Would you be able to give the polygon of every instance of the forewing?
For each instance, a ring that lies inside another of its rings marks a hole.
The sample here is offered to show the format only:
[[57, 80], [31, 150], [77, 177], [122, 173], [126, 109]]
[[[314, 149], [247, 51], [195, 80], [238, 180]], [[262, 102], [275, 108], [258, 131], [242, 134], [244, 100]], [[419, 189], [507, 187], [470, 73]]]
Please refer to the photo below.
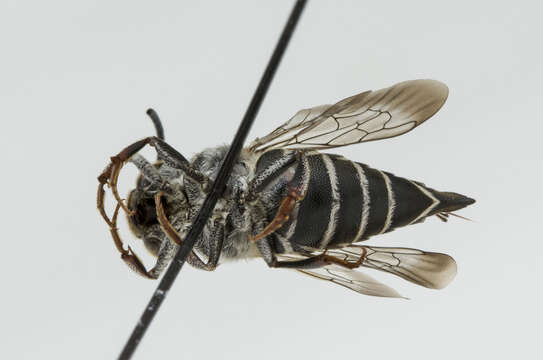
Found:
[[446, 287], [455, 277], [457, 270], [456, 263], [452, 257], [442, 253], [426, 252], [420, 250], [407, 248], [370, 247], [353, 245], [340, 249], [328, 250], [327, 254], [335, 257], [350, 263], [359, 263], [360, 256], [364, 256], [361, 266], [387, 272], [393, 274], [418, 285], [434, 289], [440, 289]]
[[275, 146], [273, 144], [284, 142], [285, 139], [289, 139], [294, 134], [313, 124], [317, 121], [322, 118], [323, 113], [333, 105], [321, 105], [312, 108], [304, 109], [299, 111], [285, 123], [280, 126], [272, 132], [264, 137], [255, 139], [249, 146], [249, 149], [253, 151], [263, 151], [271, 148], [280, 147], [279, 145]]
[[444, 103], [448, 95], [448, 89], [446, 85], [438, 81], [432, 80], [413, 80], [396, 84], [390, 87], [376, 91], [367, 91], [345, 99], [333, 105], [325, 105], [299, 111], [295, 116], [268, 135], [260, 139], [256, 139], [249, 147], [250, 150], [257, 152], [278, 148], [297, 149], [325, 149], [393, 137], [406, 133], [422, 123], [436, 113]]

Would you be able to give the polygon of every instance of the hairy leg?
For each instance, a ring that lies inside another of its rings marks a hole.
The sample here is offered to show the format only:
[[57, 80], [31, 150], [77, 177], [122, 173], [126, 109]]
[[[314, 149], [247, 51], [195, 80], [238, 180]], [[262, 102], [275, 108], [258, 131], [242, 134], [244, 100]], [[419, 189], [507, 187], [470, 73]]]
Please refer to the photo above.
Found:
[[288, 151], [290, 152], [286, 152], [274, 162], [264, 169], [252, 179], [248, 185], [249, 191], [248, 199], [255, 199], [261, 191], [283, 171], [288, 167], [295, 163], [297, 158], [297, 153], [293, 151]]
[[288, 191], [286, 197], [282, 200], [274, 218], [272, 220], [267, 226], [254, 236], [249, 239], [252, 241], [256, 241], [269, 235], [281, 228], [289, 219], [291, 214], [295, 208], [296, 204], [304, 198], [306, 190], [303, 185], [304, 180], [302, 180], [308, 176], [308, 166], [307, 159], [304, 153], [300, 151], [296, 153], [297, 165], [294, 175], [292, 179], [287, 186]]

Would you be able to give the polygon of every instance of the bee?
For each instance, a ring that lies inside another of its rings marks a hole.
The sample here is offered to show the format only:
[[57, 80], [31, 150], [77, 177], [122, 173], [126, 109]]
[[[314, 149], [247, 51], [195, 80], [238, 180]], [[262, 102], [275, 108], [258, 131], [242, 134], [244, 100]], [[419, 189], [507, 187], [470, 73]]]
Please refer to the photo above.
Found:
[[[302, 110], [268, 135], [256, 139], [241, 151], [225, 189], [187, 260], [193, 267], [209, 271], [215, 270], [218, 264], [237, 259], [261, 257], [270, 268], [290, 268], [312, 277], [329, 281], [366, 295], [389, 297], [401, 297], [400, 293], [357, 270], [367, 268], [386, 272], [427, 288], [444, 288], [456, 275], [456, 263], [449, 255], [408, 248], [366, 246], [362, 243], [374, 235], [386, 233], [403, 226], [420, 223], [434, 215], [444, 221], [454, 212], [476, 202], [471, 198], [452, 192], [437, 191], [420, 182], [403, 178], [336, 155], [319, 151], [353, 144], [395, 137], [410, 131], [431, 117], [442, 107], [448, 96], [448, 86], [434, 80], [411, 80], [376, 91], [367, 91], [342, 100], [333, 105], [324, 105]], [[136, 272], [146, 278], [157, 279], [171, 260], [188, 231], [208, 193], [228, 150], [227, 145], [205, 149], [189, 160], [165, 142], [161, 123], [155, 112], [150, 114], [158, 134], [136, 142], [111, 158], [111, 162], [99, 177], [97, 201], [99, 211], [109, 226], [114, 242], [124, 261]], [[117, 230], [117, 218], [121, 209], [125, 210], [131, 231], [157, 259], [152, 269], [148, 270], [129, 245], [126, 249]], [[122, 167], [127, 161], [136, 166], [140, 174], [125, 204], [117, 191], [117, 181]], [[118, 202], [112, 217], [105, 214], [104, 201], [106, 183]], [[156, 150], [158, 160], [152, 164], [137, 152], [148, 144]]]

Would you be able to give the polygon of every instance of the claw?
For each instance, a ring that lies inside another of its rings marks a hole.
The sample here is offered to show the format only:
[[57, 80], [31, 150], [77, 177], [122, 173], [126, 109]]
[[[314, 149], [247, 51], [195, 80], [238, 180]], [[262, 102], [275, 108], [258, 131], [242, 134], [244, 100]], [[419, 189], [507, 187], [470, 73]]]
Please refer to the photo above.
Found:
[[121, 254], [121, 258], [128, 266], [132, 270], [141, 276], [145, 278], [151, 279], [155, 279], [155, 277], [151, 276], [149, 272], [146, 269], [143, 263], [131, 248], [132, 247], [128, 246], [128, 251]]

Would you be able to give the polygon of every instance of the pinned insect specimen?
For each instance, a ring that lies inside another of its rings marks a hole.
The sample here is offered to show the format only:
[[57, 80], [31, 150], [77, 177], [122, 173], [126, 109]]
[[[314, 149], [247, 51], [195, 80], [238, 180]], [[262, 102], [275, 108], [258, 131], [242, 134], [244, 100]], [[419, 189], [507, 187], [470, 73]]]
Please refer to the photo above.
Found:
[[[445, 222], [455, 211], [473, 203], [473, 199], [456, 193], [437, 191], [420, 182], [406, 179], [333, 154], [319, 151], [348, 145], [394, 137], [408, 132], [434, 115], [443, 105], [448, 95], [447, 86], [435, 80], [414, 80], [400, 83], [381, 90], [363, 92], [335, 103], [302, 110], [267, 136], [258, 138], [241, 152], [226, 187], [187, 261], [196, 268], [212, 271], [221, 263], [236, 259], [261, 257], [271, 268], [289, 268], [314, 277], [330, 281], [367, 295], [394, 297], [400, 296], [396, 291], [359, 271], [366, 268], [387, 272], [428, 288], [442, 288], [452, 280], [456, 273], [456, 262], [448, 255], [407, 248], [394, 248], [367, 246], [362, 243], [372, 236], [392, 231], [396, 228], [422, 222], [433, 214]], [[197, 154], [189, 161], [164, 140], [162, 126], [156, 113], [150, 112], [158, 136], [145, 138], [127, 147], [114, 157], [99, 178], [97, 202], [99, 211], [109, 226], [114, 242], [124, 261], [139, 274], [147, 278], [157, 279], [166, 267], [189, 229], [213, 182], [228, 148], [224, 146], [207, 149]], [[158, 260], [153, 268], [148, 271], [129, 245], [125, 250], [117, 229], [118, 215], [121, 209], [127, 214], [128, 222], [133, 233]], [[127, 161], [133, 164], [140, 170], [135, 189], [131, 191], [125, 204], [118, 193], [117, 184], [120, 170]], [[113, 216], [109, 218], [104, 208], [105, 184], [110, 187], [117, 203]], [[148, 144], [156, 149], [158, 160], [151, 164], [137, 152]]]

